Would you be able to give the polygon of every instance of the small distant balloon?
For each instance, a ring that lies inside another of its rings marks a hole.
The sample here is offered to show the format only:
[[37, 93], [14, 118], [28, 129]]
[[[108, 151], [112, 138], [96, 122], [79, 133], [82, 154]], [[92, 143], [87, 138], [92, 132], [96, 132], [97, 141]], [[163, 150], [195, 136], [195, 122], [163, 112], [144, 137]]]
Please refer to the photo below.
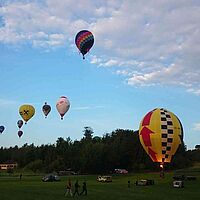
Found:
[[4, 133], [2, 132], [6, 129], [5, 128], [4, 126], [0, 126], [0, 133]]
[[94, 43], [94, 37], [92, 33], [90, 31], [86, 30], [81, 30], [83, 31], [78, 32], [75, 38], [75, 43], [78, 49], [79, 49], [83, 56], [83, 59], [85, 59], [84, 55], [89, 52], [89, 51], [92, 47]]
[[23, 135], [23, 131], [19, 130], [18, 132], [18, 136], [21, 137]]
[[35, 113], [35, 108], [31, 105], [26, 104], [21, 106], [20, 105], [19, 112], [19, 113], [25, 122], [26, 124], [27, 122], [27, 121], [31, 119]]
[[68, 97], [62, 96], [61, 96], [57, 102], [56, 105], [56, 107], [61, 117], [62, 120], [65, 114], [69, 109], [70, 107], [70, 103], [68, 99], [66, 98]]
[[42, 110], [45, 116], [46, 119], [47, 116], [51, 110], [51, 106], [47, 104], [47, 103], [46, 101], [44, 106], [43, 104]]
[[23, 126], [23, 120], [18, 120], [17, 125], [19, 129]]

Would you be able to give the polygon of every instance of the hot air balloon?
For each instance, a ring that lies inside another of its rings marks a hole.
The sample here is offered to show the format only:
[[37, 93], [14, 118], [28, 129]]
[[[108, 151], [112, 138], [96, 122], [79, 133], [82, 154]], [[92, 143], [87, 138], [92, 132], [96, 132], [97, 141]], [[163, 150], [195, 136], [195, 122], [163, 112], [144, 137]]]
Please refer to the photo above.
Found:
[[47, 104], [47, 103], [46, 101], [44, 106], [43, 104], [42, 110], [45, 116], [46, 119], [47, 116], [51, 110], [51, 106]]
[[19, 113], [25, 122], [25, 124], [26, 124], [28, 120], [32, 118], [35, 113], [35, 108], [31, 105], [26, 104], [21, 106], [20, 105], [19, 112]]
[[61, 117], [62, 120], [64, 116], [67, 111], [69, 110], [70, 104], [69, 99], [68, 101], [67, 97], [63, 96], [61, 96], [57, 102], [56, 105], [56, 107]]
[[17, 124], [19, 129], [23, 126], [23, 120], [18, 120]]
[[176, 115], [169, 111], [165, 109], [161, 108], [156, 108], [145, 115], [140, 124], [139, 131], [139, 138], [142, 145], [147, 154], [149, 155], [153, 162], [157, 162], [160, 163], [160, 167], [162, 168], [164, 167], [164, 163], [170, 163], [173, 156], [176, 152], [179, 146], [182, 142], [183, 136], [183, 129], [180, 121]]
[[4, 126], [0, 126], [0, 133], [4, 133], [2, 132], [6, 129], [5, 128]]
[[78, 49], [79, 49], [83, 56], [83, 59], [85, 59], [84, 55], [90, 50], [94, 43], [94, 37], [92, 33], [90, 31], [86, 30], [81, 30], [83, 31], [78, 32], [75, 38], [75, 43]]
[[19, 130], [18, 132], [18, 136], [21, 137], [23, 135], [23, 131]]

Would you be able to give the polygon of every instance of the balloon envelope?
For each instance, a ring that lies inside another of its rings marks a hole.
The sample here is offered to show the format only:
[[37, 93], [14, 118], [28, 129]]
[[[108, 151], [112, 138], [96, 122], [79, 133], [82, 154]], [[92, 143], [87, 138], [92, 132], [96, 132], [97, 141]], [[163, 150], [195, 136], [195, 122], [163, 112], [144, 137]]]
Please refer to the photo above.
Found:
[[18, 132], [18, 136], [21, 137], [23, 135], [23, 131], [19, 130]]
[[17, 124], [19, 129], [20, 128], [23, 126], [23, 120], [18, 120]]
[[78, 49], [79, 49], [83, 56], [83, 60], [85, 58], [84, 55], [90, 50], [94, 43], [94, 37], [92, 33], [90, 31], [86, 30], [81, 30], [83, 31], [78, 32], [75, 38], [75, 43]]
[[161, 108], [162, 109], [158, 108], [153, 110], [146, 114], [142, 121], [141, 120], [139, 131], [139, 138], [141, 143], [143, 147], [146, 152], [154, 162], [158, 162], [163, 164], [166, 163], [170, 163], [173, 155], [175, 154], [178, 148], [182, 141], [183, 131], [180, 121], [175, 114], [165, 109]]
[[56, 107], [61, 117], [62, 120], [63, 118], [63, 117], [67, 111], [68, 111], [70, 107], [70, 103], [68, 99], [66, 98], [68, 97], [62, 96], [61, 96], [57, 102], [56, 105]]
[[0, 133], [4, 133], [2, 132], [6, 129], [5, 128], [4, 126], [0, 126]]
[[47, 116], [51, 110], [51, 106], [47, 104], [47, 103], [46, 101], [44, 106], [43, 104], [42, 110], [45, 116], [46, 118]]
[[25, 122], [26, 122], [32, 118], [35, 113], [35, 108], [31, 105], [26, 104], [21, 106], [20, 105], [19, 112], [19, 113]]

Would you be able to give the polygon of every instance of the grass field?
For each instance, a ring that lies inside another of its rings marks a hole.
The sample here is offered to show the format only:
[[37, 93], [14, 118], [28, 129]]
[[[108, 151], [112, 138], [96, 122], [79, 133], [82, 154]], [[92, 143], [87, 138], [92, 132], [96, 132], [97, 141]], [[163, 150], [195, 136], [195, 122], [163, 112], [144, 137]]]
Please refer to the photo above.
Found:
[[[33, 176], [23, 175], [22, 180], [19, 180], [19, 176], [11, 176], [11, 177], [3, 175], [0, 176], [0, 200], [62, 200], [66, 199], [101, 200], [123, 200], [130, 199], [137, 200], [141, 199], [150, 200], [195, 200], [200, 199], [200, 172], [194, 172], [198, 179], [195, 181], [184, 181], [184, 188], [172, 188], [172, 181], [173, 173], [166, 173], [164, 179], [159, 178], [159, 174], [153, 173], [134, 174], [113, 176], [113, 183], [99, 183], [95, 180], [97, 176], [92, 175], [78, 176], [71, 176], [72, 181], [73, 183], [78, 179], [81, 186], [83, 181], [86, 180], [87, 184], [88, 192], [88, 196], [80, 196], [76, 197], [64, 196], [65, 191], [65, 187], [68, 177], [63, 175], [60, 182], [42, 182], [41, 179], [42, 176]], [[137, 186], [133, 184], [137, 179], [146, 179], [144, 178], [154, 179], [156, 185], [148, 186]], [[131, 182], [131, 187], [129, 188], [126, 186], [129, 179]]]

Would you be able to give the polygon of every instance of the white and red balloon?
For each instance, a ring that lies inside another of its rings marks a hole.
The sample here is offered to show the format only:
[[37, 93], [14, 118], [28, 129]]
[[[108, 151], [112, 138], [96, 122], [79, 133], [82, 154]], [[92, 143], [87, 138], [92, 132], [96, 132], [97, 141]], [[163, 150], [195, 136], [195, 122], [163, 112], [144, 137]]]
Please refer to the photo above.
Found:
[[70, 107], [70, 103], [67, 97], [63, 96], [61, 96], [58, 100], [56, 104], [56, 107], [61, 117], [62, 120], [65, 114], [69, 109]]

